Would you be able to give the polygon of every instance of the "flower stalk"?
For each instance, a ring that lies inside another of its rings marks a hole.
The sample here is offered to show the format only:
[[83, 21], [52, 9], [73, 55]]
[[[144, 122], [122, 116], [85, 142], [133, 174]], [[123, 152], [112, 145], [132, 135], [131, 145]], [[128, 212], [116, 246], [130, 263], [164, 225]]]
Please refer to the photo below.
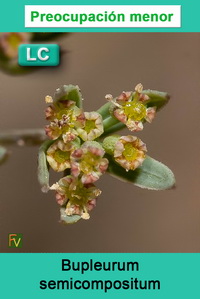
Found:
[[38, 128], [33, 129], [17, 129], [0, 131], [0, 144], [3, 145], [16, 145], [20, 146], [27, 145], [39, 145], [47, 139], [47, 137], [44, 131], [44, 129], [40, 128]]

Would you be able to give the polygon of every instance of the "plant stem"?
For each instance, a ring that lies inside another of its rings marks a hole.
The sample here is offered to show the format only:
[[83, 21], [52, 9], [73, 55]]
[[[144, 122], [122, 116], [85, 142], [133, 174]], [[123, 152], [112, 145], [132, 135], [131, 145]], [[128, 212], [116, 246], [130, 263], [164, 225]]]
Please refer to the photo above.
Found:
[[107, 103], [100, 107], [97, 111], [98, 113], [102, 115], [103, 119], [108, 118], [106, 117], [110, 116], [110, 110], [109, 112], [111, 103], [109, 102], [107, 102]]
[[44, 130], [45, 129], [41, 129], [37, 128], [35, 129], [16, 129], [10, 130], [0, 131], [0, 144], [3, 145], [12, 145], [12, 144], [20, 146], [27, 145], [36, 145], [40, 144], [46, 140], [46, 136]]
[[113, 126], [119, 123], [119, 120], [111, 116], [108, 117], [103, 121], [104, 131], [105, 132]]
[[104, 138], [110, 134], [114, 133], [125, 128], [126, 127], [124, 123], [120, 122], [121, 123], [118, 123], [114, 125], [109, 128], [108, 127], [101, 136], [101, 138]]

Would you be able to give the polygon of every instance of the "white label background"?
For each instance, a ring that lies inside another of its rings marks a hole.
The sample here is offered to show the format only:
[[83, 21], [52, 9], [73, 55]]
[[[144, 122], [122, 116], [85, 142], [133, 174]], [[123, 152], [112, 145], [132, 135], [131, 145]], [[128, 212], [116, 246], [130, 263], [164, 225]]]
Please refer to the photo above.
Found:
[[[25, 5], [25, 27], [34, 28], [87, 28], [118, 28], [123, 27], [130, 28], [143, 27], [147, 28], [176, 27], [181, 27], [181, 5], [113, 5], [57, 5]], [[104, 16], [106, 10], [108, 17], [113, 11], [115, 15], [124, 13], [125, 17], [125, 22], [119, 22], [115, 21], [113, 22], [109, 21], [105, 22], [97, 22], [99, 21], [91, 22], [87, 21], [82, 23], [82, 25], [78, 22], [53, 21], [49, 22], [44, 20], [42, 23], [38, 17], [31, 23], [31, 11], [36, 11], [42, 14], [53, 14], [51, 15], [60, 14], [86, 14], [88, 15], [92, 13], [97, 14], [103, 14]], [[142, 21], [140, 22], [130, 22], [130, 14], [134, 14], [159, 14], [174, 14], [172, 17], [171, 22], [166, 21], [164, 22], [160, 21], [156, 22], [147, 21], [149, 22]]]

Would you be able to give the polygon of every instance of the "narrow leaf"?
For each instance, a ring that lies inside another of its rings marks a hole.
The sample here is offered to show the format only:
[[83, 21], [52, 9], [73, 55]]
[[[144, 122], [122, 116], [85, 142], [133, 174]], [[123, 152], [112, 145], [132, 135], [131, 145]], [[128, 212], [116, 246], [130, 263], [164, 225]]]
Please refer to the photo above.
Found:
[[78, 215], [74, 215], [70, 216], [66, 215], [65, 210], [65, 208], [61, 208], [60, 211], [60, 221], [65, 224], [71, 224], [75, 223], [81, 219], [81, 216]]
[[114, 161], [110, 155], [109, 158], [109, 166], [107, 172], [118, 179], [126, 182], [130, 182], [139, 187], [152, 190], [163, 190], [172, 188], [175, 184], [175, 178], [173, 173], [168, 167], [152, 158], [147, 156], [143, 163], [140, 167], [133, 171], [127, 171]]
[[46, 152], [49, 147], [54, 141], [50, 140], [50, 141], [48, 140], [43, 143], [39, 149], [38, 158], [38, 180], [41, 186], [41, 191], [45, 193], [48, 192], [49, 188], [49, 170], [48, 163], [46, 157]]
[[162, 92], [153, 90], [145, 90], [141, 93], [148, 95], [150, 99], [147, 102], [147, 106], [150, 107], [154, 107], [154, 105], [157, 109], [158, 110], [165, 106], [168, 102], [170, 98], [170, 97], [166, 92]]

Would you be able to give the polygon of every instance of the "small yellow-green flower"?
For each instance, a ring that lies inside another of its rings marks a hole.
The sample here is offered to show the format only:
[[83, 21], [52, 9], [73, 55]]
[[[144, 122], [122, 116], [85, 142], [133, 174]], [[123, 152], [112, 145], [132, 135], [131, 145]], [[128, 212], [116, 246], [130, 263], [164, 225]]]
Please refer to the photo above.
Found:
[[78, 149], [73, 152], [71, 156], [71, 171], [72, 175], [76, 177], [81, 176], [81, 181], [85, 184], [92, 183], [98, 180], [100, 177], [106, 170], [108, 166], [108, 160], [105, 158], [103, 158], [105, 152], [99, 143], [95, 141], [87, 141]]
[[90, 217], [89, 213], [96, 205], [96, 199], [102, 192], [92, 184], [88, 184], [86, 185], [82, 183], [79, 179], [72, 176], [67, 176], [61, 179], [60, 179], [58, 183], [54, 184], [51, 188], [52, 190], [56, 190], [56, 196], [57, 202], [61, 205], [66, 207], [65, 213], [69, 216], [76, 215], [80, 215], [84, 219], [89, 219]]
[[55, 120], [50, 123], [50, 125], [45, 126], [45, 130], [46, 134], [50, 139], [55, 140], [60, 137], [62, 137], [63, 141], [67, 143], [75, 139], [78, 135], [78, 134], [75, 128], [68, 125], [67, 121], [64, 120], [62, 121]]
[[146, 151], [147, 151], [146, 146], [140, 139], [134, 136], [129, 135], [127, 136], [123, 136], [119, 138], [115, 145], [114, 154], [115, 161], [128, 171], [129, 170], [133, 170], [140, 166], [144, 160]]
[[102, 117], [99, 113], [95, 112], [85, 112], [84, 114], [85, 118], [85, 122], [83, 127], [81, 127], [77, 128], [77, 131], [82, 140], [87, 141], [87, 140], [90, 141], [95, 139], [100, 136], [103, 132], [103, 122]]
[[23, 43], [29, 43], [31, 35], [31, 33], [23, 32], [6, 32], [0, 34], [0, 47], [2, 50], [5, 56], [6, 56], [11, 59], [16, 58], [17, 58], [18, 54], [18, 46]]
[[[84, 120], [84, 115], [82, 109], [81, 109], [76, 106], [74, 101], [68, 100], [61, 100], [57, 102], [56, 102], [52, 105], [48, 107], [47, 108], [45, 112], [46, 116], [46, 119], [52, 121], [56, 119], [58, 120], [62, 120], [64, 116], [68, 118], [69, 123], [76, 121], [78, 116], [79, 117], [82, 116]], [[48, 101], [46, 100], [52, 99], [50, 96], [46, 96], [45, 99], [46, 103]]]
[[[85, 118], [84, 114], [82, 110], [76, 106], [74, 101], [66, 100], [61, 100], [56, 102], [55, 103], [55, 104], [48, 107], [47, 106], [46, 113], [46, 119], [51, 121], [49, 126], [48, 124], [45, 128], [46, 133], [49, 138], [54, 140], [61, 136], [65, 143], [74, 139], [78, 136], [77, 130], [75, 129], [83, 127], [85, 123]], [[49, 96], [45, 98], [46, 101], [51, 99], [51, 97]]]
[[70, 162], [70, 158], [71, 152], [80, 146], [80, 141], [78, 138], [72, 142], [65, 143], [61, 140], [56, 141], [48, 148], [47, 153], [47, 160], [50, 165], [55, 171], [60, 172], [65, 170], [66, 169], [71, 167]]
[[153, 118], [155, 117], [156, 107], [151, 107], [147, 108], [146, 103], [148, 101], [149, 97], [143, 93], [142, 94], [143, 86], [139, 83], [135, 88], [135, 92], [123, 92], [120, 96], [115, 99], [114, 100], [110, 94], [106, 98], [111, 101], [114, 105], [113, 109], [113, 113], [116, 118], [127, 126], [129, 130], [134, 131], [139, 131], [143, 129], [143, 121], [145, 120], [149, 122], [149, 123], [152, 122]]

